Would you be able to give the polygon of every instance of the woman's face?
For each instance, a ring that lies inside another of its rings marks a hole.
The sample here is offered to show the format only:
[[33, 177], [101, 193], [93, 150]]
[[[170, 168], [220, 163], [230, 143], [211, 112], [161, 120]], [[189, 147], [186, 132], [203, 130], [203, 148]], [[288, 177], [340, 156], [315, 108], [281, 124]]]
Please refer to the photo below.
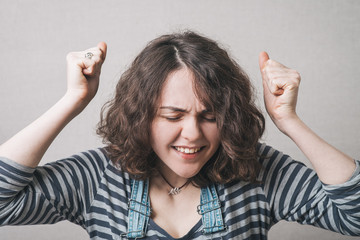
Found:
[[182, 68], [171, 73], [167, 78], [164, 84], [158, 105], [157, 113], [152, 123], [151, 130], [151, 144], [153, 149], [162, 162], [162, 171], [169, 171], [162, 173], [168, 175], [172, 172], [181, 177], [188, 178], [195, 176], [216, 151], [220, 144], [219, 131], [213, 113], [208, 111], [199, 101], [196, 96], [193, 89], [193, 84], [194, 78], [192, 72], [186, 68]]

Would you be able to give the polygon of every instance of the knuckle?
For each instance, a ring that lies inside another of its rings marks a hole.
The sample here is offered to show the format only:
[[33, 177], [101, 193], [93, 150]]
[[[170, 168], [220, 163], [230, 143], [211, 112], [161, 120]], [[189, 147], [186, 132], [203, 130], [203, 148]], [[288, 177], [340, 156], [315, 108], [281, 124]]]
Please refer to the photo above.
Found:
[[69, 61], [73, 59], [74, 55], [74, 53], [73, 52], [69, 52], [66, 56], [66, 60]]
[[92, 76], [95, 72], [95, 68], [94, 65], [92, 65], [88, 68], [89, 70], [89, 72]]
[[268, 78], [273, 80], [277, 78], [277, 74], [273, 71], [269, 71], [268, 74]]
[[277, 84], [277, 79], [276, 78], [272, 78], [270, 82], [272, 85], [276, 86]]
[[294, 69], [291, 69], [291, 72], [295, 75], [300, 75], [298, 71]]
[[271, 66], [274, 65], [275, 61], [272, 59], [270, 59], [267, 61], [267, 65]]

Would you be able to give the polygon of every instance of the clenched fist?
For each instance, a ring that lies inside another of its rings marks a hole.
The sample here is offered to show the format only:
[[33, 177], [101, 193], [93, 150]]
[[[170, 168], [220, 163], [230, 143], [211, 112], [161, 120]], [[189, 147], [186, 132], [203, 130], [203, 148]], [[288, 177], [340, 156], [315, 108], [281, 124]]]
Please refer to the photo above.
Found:
[[296, 107], [298, 92], [298, 88], [301, 80], [300, 75], [297, 71], [289, 68], [269, 58], [268, 54], [265, 52], [261, 52], [259, 56], [259, 62], [263, 83], [264, 94], [264, 98], [266, 109], [271, 118], [279, 129], [282, 130], [284, 122], [292, 119], [297, 118], [296, 111]]
[[67, 94], [77, 101], [79, 101], [85, 104], [89, 103], [96, 93], [98, 88], [100, 75], [101, 71], [101, 67], [104, 61], [106, 56], [107, 46], [105, 42], [101, 42], [95, 47], [91, 48], [84, 51], [76, 52], [72, 52], [67, 55]]

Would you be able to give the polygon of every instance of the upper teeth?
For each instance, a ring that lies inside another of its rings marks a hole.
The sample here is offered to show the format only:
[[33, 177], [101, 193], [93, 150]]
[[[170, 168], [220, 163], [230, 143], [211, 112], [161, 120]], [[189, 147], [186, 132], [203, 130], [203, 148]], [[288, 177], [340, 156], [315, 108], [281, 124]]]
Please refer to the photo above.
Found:
[[195, 153], [199, 151], [201, 149], [199, 148], [189, 148], [179, 147], [175, 147], [176, 150], [183, 153]]

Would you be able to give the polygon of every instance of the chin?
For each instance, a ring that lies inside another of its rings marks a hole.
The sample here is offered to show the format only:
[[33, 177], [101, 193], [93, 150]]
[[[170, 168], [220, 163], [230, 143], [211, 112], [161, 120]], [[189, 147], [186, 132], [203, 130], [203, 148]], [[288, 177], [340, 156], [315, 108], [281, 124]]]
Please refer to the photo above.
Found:
[[179, 167], [177, 170], [178, 171], [174, 171], [178, 176], [189, 179], [190, 178], [194, 177], [195, 176], [200, 172], [201, 168], [193, 169], [189, 170], [191, 169], [187, 168], [183, 169], [183, 171], [179, 171]]

